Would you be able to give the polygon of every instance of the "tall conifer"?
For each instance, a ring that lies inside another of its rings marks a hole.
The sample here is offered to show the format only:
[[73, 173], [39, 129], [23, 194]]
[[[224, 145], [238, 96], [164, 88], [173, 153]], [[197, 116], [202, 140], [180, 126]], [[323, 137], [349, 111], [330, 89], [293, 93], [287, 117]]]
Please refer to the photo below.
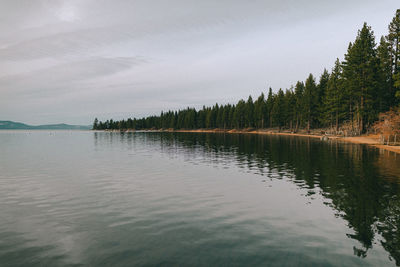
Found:
[[357, 130], [359, 134], [364, 132], [366, 125], [376, 117], [377, 113], [373, 108], [377, 93], [377, 84], [378, 80], [377, 73], [377, 62], [375, 46], [375, 38], [371, 29], [365, 22], [363, 28], [359, 31], [356, 39], [353, 45], [349, 46], [348, 52], [345, 56], [344, 69], [344, 76], [346, 79], [346, 90], [348, 90], [351, 101], [350, 105], [352, 109], [350, 112], [354, 111], [354, 119], [356, 122]]

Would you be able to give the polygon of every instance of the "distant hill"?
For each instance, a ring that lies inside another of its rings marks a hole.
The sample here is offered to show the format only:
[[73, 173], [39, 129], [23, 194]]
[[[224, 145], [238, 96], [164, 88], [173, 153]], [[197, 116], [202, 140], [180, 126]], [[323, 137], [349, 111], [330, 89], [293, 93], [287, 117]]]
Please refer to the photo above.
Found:
[[10, 129], [18, 130], [16, 129], [25, 130], [76, 130], [87, 130], [91, 129], [91, 126], [73, 125], [63, 124], [36, 125], [38, 126], [36, 126], [28, 125], [23, 123], [10, 121], [0, 121], [0, 130]]

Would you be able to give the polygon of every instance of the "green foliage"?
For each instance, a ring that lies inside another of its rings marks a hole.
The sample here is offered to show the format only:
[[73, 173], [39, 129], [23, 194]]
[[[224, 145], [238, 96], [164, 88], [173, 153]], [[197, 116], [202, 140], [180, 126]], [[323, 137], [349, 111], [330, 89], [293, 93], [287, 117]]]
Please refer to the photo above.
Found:
[[395, 79], [394, 86], [399, 89], [400, 89], [400, 73], [396, 73], [398, 74], [394, 75], [394, 81]]
[[264, 128], [264, 124], [266, 121], [267, 109], [267, 105], [264, 94], [263, 92], [255, 102], [254, 105], [254, 119], [255, 127], [260, 128]]
[[394, 87], [398, 90], [395, 92], [395, 96], [397, 100], [397, 103], [400, 103], [400, 72], [394, 75]]
[[245, 115], [246, 103], [243, 101], [245, 100], [241, 100], [237, 103], [233, 117], [234, 122], [233, 126], [237, 128], [244, 128], [245, 126]]
[[246, 101], [242, 99], [235, 104], [220, 105], [216, 104], [210, 107], [203, 106], [199, 111], [189, 107], [183, 110], [162, 112], [159, 116], [151, 116], [139, 119], [136, 118], [118, 121], [109, 120], [102, 122], [95, 119], [92, 129], [165, 129], [169, 128], [178, 129], [218, 128], [225, 129], [262, 128], [275, 127], [288, 129], [295, 132], [302, 128], [308, 129], [322, 127], [329, 127], [338, 131], [341, 124], [348, 121], [361, 133], [377, 119], [378, 113], [386, 111], [400, 102], [400, 8], [389, 26], [389, 34], [380, 39], [380, 45], [376, 47], [374, 34], [371, 28], [365, 22], [354, 42], [349, 44], [345, 59], [341, 64], [338, 58], [330, 74], [325, 68], [317, 83], [312, 73], [308, 76], [305, 82], [298, 81], [295, 86], [285, 91], [281, 89], [275, 93], [270, 87], [266, 98], [263, 92], [254, 102], [251, 95]]
[[295, 131], [297, 132], [299, 128], [303, 124], [303, 120], [304, 116], [303, 115], [304, 107], [303, 103], [304, 87], [304, 83], [299, 81], [296, 84], [295, 88], [295, 92], [294, 92], [296, 100], [295, 103], [295, 114], [296, 124]]
[[272, 119], [273, 125], [277, 126], [280, 130], [284, 125], [285, 119], [285, 112], [284, 107], [285, 109], [284, 103], [285, 99], [284, 98], [284, 93], [282, 89], [279, 89], [278, 93], [275, 98], [273, 106], [271, 111], [272, 115]]
[[98, 126], [99, 122], [97, 118], [96, 117], [93, 123], [92, 130], [97, 130], [99, 126], [99, 124]]
[[393, 97], [395, 92], [394, 88], [396, 84], [393, 84], [393, 67], [390, 43], [388, 42], [386, 37], [382, 36], [379, 45], [377, 49], [378, 65], [379, 70], [378, 71], [379, 78], [378, 99], [376, 108], [381, 112], [387, 111], [394, 103], [394, 99]]
[[365, 125], [371, 123], [376, 119], [378, 114], [374, 107], [374, 101], [377, 97], [376, 93], [378, 86], [378, 77], [377, 73], [378, 67], [378, 61], [376, 55], [375, 45], [375, 40], [372, 29], [364, 23], [363, 27], [358, 33], [356, 40], [349, 48], [345, 56], [344, 69], [343, 74], [345, 78], [345, 83], [347, 96], [349, 99], [349, 111], [351, 116], [351, 120], [357, 122], [357, 128], [359, 132], [363, 132], [365, 129]]
[[245, 127], [253, 127], [254, 125], [254, 104], [251, 96], [250, 95], [246, 103], [245, 110]]
[[305, 87], [303, 97], [303, 108], [304, 108], [303, 112], [306, 122], [306, 127], [308, 131], [309, 131], [312, 125], [313, 120], [315, 119], [316, 114], [316, 109], [317, 105], [316, 101], [317, 95], [317, 86], [315, 82], [315, 80], [312, 74], [310, 74], [305, 83]]
[[316, 110], [316, 119], [315, 123], [317, 127], [322, 126], [324, 123], [324, 119], [323, 112], [324, 114], [326, 108], [325, 105], [324, 101], [327, 91], [328, 84], [329, 82], [330, 76], [329, 72], [325, 69], [320, 77], [319, 83], [317, 87], [317, 92], [315, 101], [317, 105]]
[[325, 125], [329, 125], [332, 129], [334, 125], [337, 132], [338, 131], [339, 123], [344, 119], [346, 115], [345, 111], [346, 105], [345, 100], [344, 87], [343, 70], [341, 65], [339, 59], [337, 59], [334, 67], [328, 81], [325, 95], [323, 101], [324, 108], [323, 121]]
[[397, 9], [395, 16], [392, 20], [388, 27], [389, 33], [387, 37], [389, 45], [391, 59], [392, 65], [392, 69], [393, 85], [397, 90], [395, 93], [396, 99], [395, 104], [400, 103], [400, 9]]
[[400, 9], [397, 9], [395, 17], [394, 17], [389, 25], [388, 29], [389, 29], [388, 39], [393, 56], [394, 72], [394, 73], [398, 73], [400, 70], [400, 40]]

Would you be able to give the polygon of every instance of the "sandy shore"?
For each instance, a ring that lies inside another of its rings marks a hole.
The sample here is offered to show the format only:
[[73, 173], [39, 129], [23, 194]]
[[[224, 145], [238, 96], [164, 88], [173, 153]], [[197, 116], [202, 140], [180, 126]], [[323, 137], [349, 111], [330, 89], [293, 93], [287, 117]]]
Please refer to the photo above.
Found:
[[[321, 139], [325, 135], [319, 134], [296, 133], [284, 132], [280, 132], [269, 130], [239, 130], [207, 129], [185, 130], [178, 130], [169, 129], [165, 130], [159, 130], [165, 132], [182, 132], [205, 133], [219, 133], [242, 134], [255, 134], [276, 135], [295, 136], [315, 138]], [[392, 146], [384, 145], [380, 144], [379, 139], [379, 135], [367, 135], [369, 136], [348, 137], [332, 136], [328, 136], [328, 138], [346, 142], [354, 143], [359, 144], [364, 144], [394, 152], [400, 154], [400, 146]]]
[[361, 144], [365, 144], [376, 147], [380, 149], [384, 149], [390, 151], [400, 154], [400, 146], [396, 146], [384, 145], [380, 144], [379, 139], [379, 135], [367, 135], [369, 136], [350, 137], [346, 137], [338, 138], [338, 140], [354, 143]]
[[166, 132], [182, 132], [203, 133], [219, 133], [240, 134], [254, 134], [275, 135], [279, 135], [298, 136], [316, 138], [317, 138], [321, 139], [322, 135], [310, 134], [302, 133], [298, 133], [280, 132], [268, 130], [238, 130], [234, 129], [230, 130], [216, 129], [207, 129], [185, 130], [176, 130], [168, 129], [166, 130], [161, 130], [159, 131]]
[[[194, 133], [218, 133], [241, 134], [249, 134], [272, 135], [297, 136], [302, 137], [316, 138], [320, 139], [324, 136], [323, 134], [313, 133], [309, 134], [302, 132], [298, 133], [284, 132], [280, 132], [276, 130], [272, 130], [268, 129], [262, 130], [247, 129], [239, 130], [233, 129], [229, 130], [219, 129], [204, 129], [186, 130], [182, 130], [164, 129], [162, 130], [144, 130], [141, 132], [171, 132]], [[367, 135], [355, 137], [350, 137], [332, 136], [328, 135], [328, 138], [340, 141], [358, 144], [365, 144], [371, 146], [400, 154], [400, 146], [392, 146], [384, 145], [380, 144], [379, 139], [379, 135]], [[135, 130], [127, 130], [124, 132], [135, 132]], [[112, 131], [119, 132], [119, 130], [110, 130]]]

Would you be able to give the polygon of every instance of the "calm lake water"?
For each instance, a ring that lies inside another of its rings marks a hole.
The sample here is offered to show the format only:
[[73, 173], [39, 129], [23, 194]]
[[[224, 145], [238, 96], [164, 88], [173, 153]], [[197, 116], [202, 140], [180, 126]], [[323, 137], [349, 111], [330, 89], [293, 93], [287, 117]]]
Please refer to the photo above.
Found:
[[400, 155], [360, 145], [327, 142], [301, 137], [183, 133], [121, 133], [66, 131], [0, 131], [0, 266], [278, 266], [394, 266], [400, 262]]

